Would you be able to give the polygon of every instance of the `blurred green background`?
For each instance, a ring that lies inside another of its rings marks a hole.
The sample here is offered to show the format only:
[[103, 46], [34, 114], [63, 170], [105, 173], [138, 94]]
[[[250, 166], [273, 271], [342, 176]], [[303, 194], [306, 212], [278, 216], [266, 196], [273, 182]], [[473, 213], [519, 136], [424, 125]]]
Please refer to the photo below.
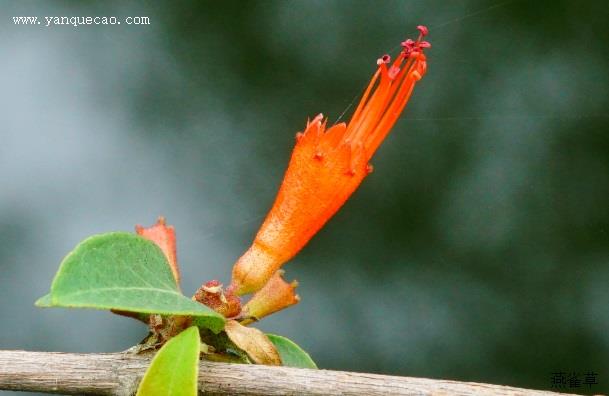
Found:
[[[581, 393], [609, 392], [609, 94], [609, 3], [605, 1], [508, 1], [432, 0], [376, 1], [140, 2], [4, 1], [1, 10], [0, 116], [0, 348], [83, 352], [123, 350], [139, 341], [146, 333], [144, 325], [103, 312], [35, 309], [32, 302], [47, 291], [61, 258], [87, 235], [114, 230], [132, 230], [136, 223], [151, 225], [160, 213], [176, 226], [184, 290], [190, 294], [205, 280], [216, 278], [228, 283], [231, 265], [247, 247], [274, 198], [294, 143], [294, 134], [303, 128], [307, 118], [323, 111], [333, 122], [365, 88], [378, 56], [391, 51], [421, 23], [430, 26], [429, 72], [415, 91], [408, 108], [374, 158], [375, 170], [338, 214], [286, 268], [288, 279], [299, 279], [302, 303], [259, 324], [265, 330], [288, 336], [307, 349], [322, 368], [474, 381], [550, 389], [552, 372], [597, 373], [598, 386], [561, 389]], [[64, 16], [148, 16], [152, 24], [135, 26], [15, 26], [12, 16]]]

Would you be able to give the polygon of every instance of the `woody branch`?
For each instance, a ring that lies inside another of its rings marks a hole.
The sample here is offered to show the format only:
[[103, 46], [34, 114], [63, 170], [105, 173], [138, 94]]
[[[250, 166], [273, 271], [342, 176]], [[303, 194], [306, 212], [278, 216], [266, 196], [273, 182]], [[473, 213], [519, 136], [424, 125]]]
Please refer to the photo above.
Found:
[[[288, 394], [309, 395], [371, 395], [375, 394], [392, 395], [435, 395], [454, 394], [465, 395], [556, 396], [558, 393], [478, 383], [337, 371], [301, 369], [258, 365], [245, 365], [207, 362], [201, 361], [199, 375], [199, 393], [218, 395], [284, 395]], [[0, 390], [32, 391], [50, 393], [128, 396], [135, 394], [138, 384], [150, 362], [150, 358], [126, 353], [91, 354], [15, 351], [0, 351]]]

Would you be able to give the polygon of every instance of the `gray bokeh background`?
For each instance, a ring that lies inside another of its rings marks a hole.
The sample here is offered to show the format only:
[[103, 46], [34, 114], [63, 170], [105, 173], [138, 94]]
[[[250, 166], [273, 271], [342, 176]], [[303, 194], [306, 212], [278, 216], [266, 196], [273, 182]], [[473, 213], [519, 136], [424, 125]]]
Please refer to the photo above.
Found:
[[[288, 336], [306, 348], [322, 368], [477, 381], [549, 389], [552, 372], [597, 372], [598, 386], [563, 390], [584, 393], [609, 392], [609, 120], [607, 91], [609, 76], [609, 7], [605, 1], [302, 1], [242, 2], [4, 2], [0, 14], [0, 120], [0, 348], [59, 351], [116, 351], [128, 348], [145, 336], [145, 326], [105, 312], [34, 308], [33, 301], [46, 292], [62, 257], [86, 236], [101, 232], [132, 229], [137, 222], [149, 226], [161, 213], [176, 227], [184, 291], [193, 292], [202, 281], [214, 278], [227, 282], [233, 262], [245, 250], [272, 202], [298, 132], [309, 117], [323, 111], [334, 121], [366, 86], [378, 56], [390, 51], [422, 22], [430, 27], [429, 71], [394, 130], [372, 161], [376, 169], [339, 213], [286, 268], [288, 279], [299, 279], [302, 303], [259, 324], [263, 329]], [[149, 16], [151, 26], [14, 26], [12, 16]]]

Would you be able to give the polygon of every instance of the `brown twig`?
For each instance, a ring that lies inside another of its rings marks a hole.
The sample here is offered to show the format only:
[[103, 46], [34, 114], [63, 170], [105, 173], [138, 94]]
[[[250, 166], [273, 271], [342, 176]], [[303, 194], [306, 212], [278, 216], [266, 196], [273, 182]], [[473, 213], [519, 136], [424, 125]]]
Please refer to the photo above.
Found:
[[[201, 362], [199, 377], [200, 395], [349, 395], [358, 396], [381, 395], [490, 395], [557, 396], [557, 393], [486, 384], [348, 372], [253, 365]], [[32, 391], [50, 393], [129, 396], [135, 393], [137, 385], [150, 361], [150, 357], [139, 356], [127, 353], [96, 354], [85, 354], [15, 351], [0, 351], [0, 390]]]

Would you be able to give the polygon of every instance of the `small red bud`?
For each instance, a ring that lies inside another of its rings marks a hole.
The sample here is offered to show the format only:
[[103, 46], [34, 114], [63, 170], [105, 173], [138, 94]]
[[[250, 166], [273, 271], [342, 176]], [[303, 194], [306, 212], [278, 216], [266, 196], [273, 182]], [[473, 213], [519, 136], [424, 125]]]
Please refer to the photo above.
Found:
[[241, 311], [241, 300], [228, 289], [225, 293], [220, 282], [216, 280], [212, 280], [205, 283], [199, 288], [193, 297], [193, 300], [197, 301], [207, 306], [226, 317], [233, 317], [238, 315]]

